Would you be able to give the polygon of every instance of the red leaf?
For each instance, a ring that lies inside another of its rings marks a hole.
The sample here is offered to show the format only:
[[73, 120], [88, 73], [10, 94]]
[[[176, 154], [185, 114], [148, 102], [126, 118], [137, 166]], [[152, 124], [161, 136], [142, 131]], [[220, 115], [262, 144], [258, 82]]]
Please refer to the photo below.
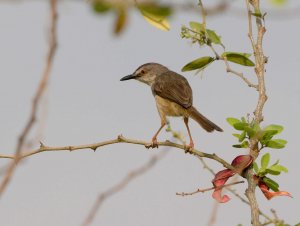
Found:
[[230, 198], [226, 195], [222, 196], [221, 192], [223, 187], [229, 178], [236, 174], [241, 172], [246, 168], [253, 162], [253, 158], [249, 155], [241, 155], [239, 156], [238, 156], [233, 160], [231, 164], [235, 169], [233, 170], [227, 169], [220, 171], [216, 174], [214, 179], [212, 180], [213, 186], [214, 184], [215, 189], [212, 195], [213, 198], [217, 201], [221, 203], [229, 202]]
[[237, 156], [232, 162], [231, 165], [235, 167], [236, 168], [236, 172], [239, 173], [241, 172], [246, 168], [253, 162], [253, 158], [249, 155], [239, 155], [241, 156]]
[[230, 200], [230, 198], [226, 195], [222, 196], [221, 191], [222, 193], [222, 186], [226, 183], [229, 178], [235, 174], [232, 170], [226, 169], [219, 172], [215, 175], [215, 177], [212, 182], [215, 188], [214, 193], [213, 191], [212, 197], [217, 201], [221, 203], [224, 203]]
[[265, 196], [268, 200], [272, 199], [273, 197], [280, 196], [287, 196], [292, 197], [290, 193], [285, 191], [271, 192], [268, 190], [270, 189], [264, 182], [260, 181], [258, 185], [261, 190]]

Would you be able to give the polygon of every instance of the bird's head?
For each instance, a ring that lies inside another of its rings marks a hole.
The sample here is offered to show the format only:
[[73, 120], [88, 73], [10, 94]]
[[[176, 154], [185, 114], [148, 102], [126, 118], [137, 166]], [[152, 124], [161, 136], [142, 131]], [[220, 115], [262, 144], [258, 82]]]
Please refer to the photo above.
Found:
[[147, 63], [142, 65], [135, 70], [133, 74], [123, 77], [120, 81], [130, 80], [131, 79], [135, 79], [146, 84], [151, 86], [154, 82], [156, 77], [168, 71], [168, 68], [160, 64], [156, 63]]

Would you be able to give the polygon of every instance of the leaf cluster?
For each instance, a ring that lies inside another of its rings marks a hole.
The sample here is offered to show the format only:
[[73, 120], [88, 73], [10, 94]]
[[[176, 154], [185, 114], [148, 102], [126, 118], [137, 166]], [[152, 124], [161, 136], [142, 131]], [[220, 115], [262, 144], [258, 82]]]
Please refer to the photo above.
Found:
[[214, 30], [208, 29], [204, 23], [201, 23], [193, 21], [189, 23], [189, 27], [186, 26], [182, 26], [181, 31], [181, 37], [187, 39], [191, 39], [192, 43], [196, 43], [202, 46], [206, 46], [211, 47], [214, 45], [218, 45], [223, 47], [224, 52], [220, 56], [215, 52], [216, 57], [206, 56], [202, 57], [194, 60], [185, 65], [182, 69], [182, 71], [202, 70], [206, 68], [208, 65], [217, 60], [224, 59], [231, 62], [245, 66], [252, 67], [255, 65], [250, 59], [251, 54], [247, 53], [235, 52], [231, 52], [225, 51], [225, 47], [221, 40], [221, 36], [217, 34]]
[[241, 120], [236, 118], [227, 118], [227, 122], [238, 131], [240, 131], [240, 133], [236, 133], [232, 134], [237, 138], [239, 143], [234, 145], [233, 146], [233, 147], [238, 148], [248, 148], [249, 146], [250, 139], [254, 139], [258, 141], [259, 147], [260, 150], [267, 147], [269, 148], [276, 149], [280, 149], [284, 148], [287, 143], [287, 141], [282, 139], [274, 139], [274, 136], [281, 133], [283, 130], [283, 126], [279, 125], [272, 124], [267, 126], [263, 128], [260, 127], [259, 123], [255, 122], [256, 121], [249, 122], [248, 123], [244, 117], [242, 117]]
[[283, 172], [288, 173], [288, 169], [282, 165], [279, 164], [279, 160], [278, 160], [274, 163], [271, 165], [269, 165], [270, 161], [270, 155], [271, 154], [267, 153], [263, 155], [260, 162], [261, 162], [261, 167], [259, 168], [257, 163], [255, 161], [253, 164], [253, 168], [255, 172], [257, 177], [261, 178], [262, 181], [272, 190], [276, 192], [279, 191], [279, 184], [275, 181], [265, 175], [271, 174], [269, 175], [275, 175], [275, 176], [279, 175]]

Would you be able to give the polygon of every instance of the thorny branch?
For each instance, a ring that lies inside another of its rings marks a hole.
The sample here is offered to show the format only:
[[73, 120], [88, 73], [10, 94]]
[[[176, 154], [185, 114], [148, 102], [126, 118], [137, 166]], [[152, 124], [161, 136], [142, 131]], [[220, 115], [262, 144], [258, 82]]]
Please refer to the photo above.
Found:
[[19, 137], [14, 157], [14, 161], [8, 167], [5, 175], [0, 186], [0, 196], [2, 195], [10, 180], [16, 168], [17, 164], [22, 158], [22, 150], [26, 141], [28, 135], [34, 124], [36, 120], [38, 107], [41, 97], [47, 84], [52, 66], [53, 60], [56, 50], [57, 43], [56, 38], [57, 14], [57, 0], [49, 0], [50, 6], [50, 14], [51, 20], [50, 24], [49, 41], [49, 48], [46, 60], [46, 63], [42, 77], [32, 103], [31, 113], [29, 118], [24, 128]]
[[[0, 154], [0, 158], [4, 158], [13, 159], [13, 160], [26, 158], [33, 155], [44, 152], [55, 151], [72, 151], [86, 149], [91, 149], [95, 151], [96, 151], [97, 148], [108, 145], [119, 143], [127, 143], [141, 145], [145, 146], [145, 147], [149, 145], [149, 143], [144, 141], [126, 138], [121, 135], [120, 135], [115, 139], [101, 142], [97, 143], [89, 144], [74, 146], [63, 146], [57, 147], [45, 146], [42, 142], [38, 149], [26, 152], [25, 152], [17, 157], [13, 155], [6, 155]], [[194, 149], [187, 152], [189, 153], [196, 156], [201, 157], [212, 159], [218, 162], [228, 169], [234, 170], [234, 167], [223, 159], [213, 153], [213, 154], [202, 152], [198, 150]], [[182, 150], [187, 153], [185, 145], [178, 144], [167, 140], [167, 141], [162, 142], [158, 142], [158, 146], [162, 146], [174, 147]]]
[[147, 163], [140, 167], [129, 172], [126, 177], [125, 177], [117, 184], [110, 188], [106, 191], [102, 193], [100, 193], [92, 207], [87, 217], [84, 221], [82, 225], [83, 226], [87, 226], [91, 225], [91, 224], [104, 201], [119, 192], [123, 190], [131, 181], [144, 174], [154, 167], [158, 161], [162, 159], [168, 152], [167, 151], [163, 151], [156, 155], [150, 158], [150, 159]]

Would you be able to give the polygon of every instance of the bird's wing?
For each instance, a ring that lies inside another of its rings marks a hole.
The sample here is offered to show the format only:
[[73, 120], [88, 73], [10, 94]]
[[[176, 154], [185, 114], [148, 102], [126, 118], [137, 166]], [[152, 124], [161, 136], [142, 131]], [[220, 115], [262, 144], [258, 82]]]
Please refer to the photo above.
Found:
[[176, 103], [185, 108], [188, 108], [192, 106], [192, 90], [187, 80], [182, 76], [172, 71], [169, 71], [161, 75], [156, 78], [154, 83], [152, 86], [152, 91], [154, 95], [158, 95], [163, 98], [165, 98]]

